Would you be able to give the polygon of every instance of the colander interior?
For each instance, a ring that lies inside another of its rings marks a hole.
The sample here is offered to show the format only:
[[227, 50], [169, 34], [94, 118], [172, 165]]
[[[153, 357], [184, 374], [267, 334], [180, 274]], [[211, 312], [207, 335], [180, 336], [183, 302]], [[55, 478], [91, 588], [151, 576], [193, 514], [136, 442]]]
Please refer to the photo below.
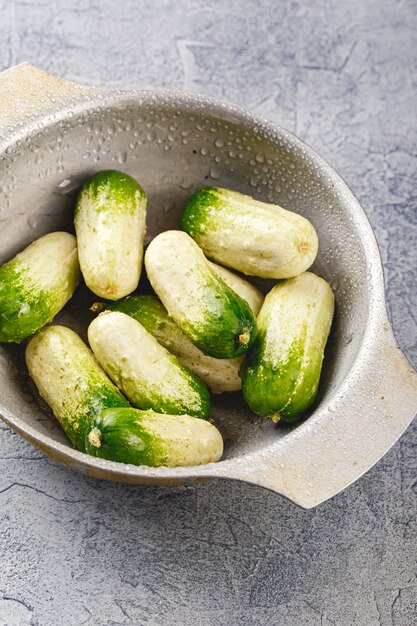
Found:
[[[76, 193], [83, 181], [97, 171], [112, 168], [127, 172], [139, 181], [149, 198], [147, 242], [162, 230], [179, 228], [179, 216], [189, 196], [202, 186], [221, 186], [231, 188], [300, 213], [312, 221], [318, 233], [320, 244], [318, 257], [312, 269], [331, 283], [336, 297], [336, 315], [326, 354], [318, 401], [322, 405], [327, 404], [352, 367], [364, 336], [369, 307], [371, 286], [366, 259], [366, 246], [356, 222], [356, 216], [342, 200], [332, 179], [302, 144], [283, 131], [271, 129], [226, 107], [207, 106], [196, 98], [140, 93], [110, 93], [98, 102], [87, 100], [78, 106], [29, 125], [26, 135], [9, 148], [0, 161], [0, 215], [1, 237], [0, 262], [6, 261], [37, 237], [55, 230], [73, 230], [73, 212]], [[0, 345], [0, 365], [1, 405], [39, 432], [70, 446], [65, 435], [38, 396], [28, 377], [23, 358], [24, 346]], [[214, 395], [213, 416], [225, 438], [225, 458], [239, 457], [262, 448], [285, 435], [289, 432], [257, 417], [245, 406], [240, 393]], [[98, 299], [81, 284], [74, 297], [55, 320], [76, 330], [86, 340], [86, 329], [93, 316], [88, 307]], [[255, 279], [256, 284], [266, 292], [274, 282]], [[142, 281], [142, 289], [148, 289], [146, 281]]]

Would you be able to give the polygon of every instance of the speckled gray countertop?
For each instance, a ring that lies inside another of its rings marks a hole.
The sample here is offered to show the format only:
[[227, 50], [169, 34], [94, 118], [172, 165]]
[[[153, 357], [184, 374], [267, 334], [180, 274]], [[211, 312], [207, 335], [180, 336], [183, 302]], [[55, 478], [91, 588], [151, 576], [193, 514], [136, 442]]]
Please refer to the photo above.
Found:
[[[190, 488], [158, 489], [108, 484], [77, 475], [47, 459], [0, 424], [0, 626], [146, 625], [151, 626], [413, 626], [417, 616], [416, 425], [412, 426], [383, 460], [355, 485], [315, 510], [305, 511], [267, 491], [235, 482], [217, 481]], [[242, 105], [268, 117], [306, 140], [333, 164], [360, 199], [374, 227], [380, 245], [384, 265], [390, 315], [398, 341], [413, 365], [417, 367], [417, 38], [417, 5], [415, 0], [315, 0], [310, 2], [222, 0], [132, 0], [116, 2], [109, 0], [0, 0], [0, 70], [26, 60], [64, 78], [90, 85], [180, 88], [206, 94]]]

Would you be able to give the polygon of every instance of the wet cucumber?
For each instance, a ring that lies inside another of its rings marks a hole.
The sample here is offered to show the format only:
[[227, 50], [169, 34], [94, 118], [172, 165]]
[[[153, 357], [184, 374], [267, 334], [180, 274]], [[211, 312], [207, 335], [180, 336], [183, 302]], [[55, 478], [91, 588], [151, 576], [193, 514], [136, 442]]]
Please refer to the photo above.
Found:
[[48, 326], [36, 334], [28, 343], [25, 356], [29, 373], [36, 385], [40, 394], [52, 409], [54, 414], [76, 449], [85, 452], [85, 437], [92, 420], [104, 409], [114, 407], [128, 407], [129, 404], [98, 364], [92, 353], [74, 331], [62, 326]]
[[92, 321], [88, 330], [89, 343], [98, 361], [110, 377], [123, 392], [133, 405], [142, 409], [151, 409], [159, 413], [172, 414], [187, 414], [204, 419], [209, 417], [211, 406], [210, 394], [204, 384], [178, 361], [176, 357], [169, 352], [136, 320], [122, 312], [107, 310]]
[[145, 255], [145, 263], [148, 277], [155, 291], [171, 316], [183, 332], [204, 354], [218, 358], [233, 358], [243, 355], [253, 343], [256, 333], [256, 322], [249, 305], [218, 276], [198, 246], [187, 234], [180, 231], [166, 231], [157, 236], [149, 245]]
[[111, 300], [116, 300], [132, 292], [137, 287], [142, 269], [143, 245], [146, 227], [146, 217], [147, 199], [141, 186], [131, 177], [121, 172], [109, 170], [97, 173], [83, 185], [77, 200], [75, 216], [75, 225], [78, 243], [81, 269], [87, 286], [98, 296]]
[[[134, 295], [109, 305], [110, 310], [120, 311], [134, 318], [167, 349], [178, 358], [181, 363], [196, 375], [215, 393], [235, 391], [241, 389], [241, 380], [239, 372], [243, 357], [232, 359], [217, 359], [203, 354], [187, 337], [176, 324], [158, 298], [148, 295]], [[228, 270], [212, 263], [213, 268], [234, 291], [247, 301], [256, 316], [259, 312], [264, 298], [262, 293], [255, 287], [242, 278]]]
[[106, 410], [94, 419], [86, 436], [86, 451], [91, 455], [114, 461], [138, 465], [175, 467], [180, 466], [192, 466], [219, 461], [223, 451], [223, 440], [215, 426], [208, 422], [186, 415], [169, 415], [129, 408], [127, 409], [116, 408]]
[[19, 342], [33, 334], [53, 319], [71, 297], [78, 283], [80, 275], [75, 236], [65, 232], [54, 232], [41, 237], [0, 268], [0, 342]]
[[180, 362], [203, 381], [209, 387], [212, 392], [217, 393], [241, 389], [241, 380], [239, 374], [239, 369], [242, 362], [242, 356], [235, 359], [218, 359], [205, 355], [188, 339], [169, 315], [160, 300], [154, 296], [146, 295], [129, 296], [115, 303], [110, 306], [111, 310], [120, 311], [129, 315], [139, 322], [148, 332], [152, 334], [159, 343], [177, 357]]
[[258, 335], [254, 346], [244, 362], [242, 373], [242, 387], [245, 400], [253, 411], [276, 422], [295, 423], [313, 403], [317, 393], [326, 342], [330, 331], [334, 309], [334, 296], [328, 283], [312, 273], [306, 272], [297, 277], [278, 283], [267, 296], [258, 318]]
[[315, 229], [307, 219], [293, 212], [286, 210], [279, 206], [258, 201], [248, 196], [231, 190], [220, 188], [205, 188], [194, 194], [186, 206], [181, 219], [181, 228], [191, 236], [201, 248], [206, 256], [226, 266], [240, 271], [248, 275], [280, 279], [292, 277], [300, 274], [311, 266], [317, 254], [318, 240]]
[[215, 263], [209, 261], [209, 265], [213, 268], [216, 274], [235, 292], [248, 303], [255, 317], [258, 315], [264, 300], [264, 296], [262, 292], [249, 282], [240, 276], [230, 270]]

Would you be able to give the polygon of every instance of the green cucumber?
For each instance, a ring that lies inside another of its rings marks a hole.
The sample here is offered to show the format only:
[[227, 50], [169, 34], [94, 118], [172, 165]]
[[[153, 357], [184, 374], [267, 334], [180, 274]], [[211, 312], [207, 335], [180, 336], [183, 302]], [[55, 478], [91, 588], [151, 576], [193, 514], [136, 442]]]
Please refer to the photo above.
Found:
[[280, 421], [291, 424], [300, 419], [314, 401], [317, 393], [326, 342], [330, 331], [334, 310], [334, 297], [330, 286], [321, 278], [309, 272], [305, 272], [298, 277], [279, 282], [267, 296], [258, 318], [258, 335], [254, 347], [245, 360], [242, 371], [242, 387], [245, 400], [253, 411], [276, 422]]
[[252, 284], [240, 276], [226, 268], [209, 261], [209, 265], [213, 268], [216, 274], [235, 292], [248, 303], [255, 317], [258, 315], [264, 300], [264, 294]]
[[203, 354], [187, 337], [168, 314], [164, 306], [155, 296], [145, 295], [133, 295], [110, 305], [110, 310], [119, 311], [131, 316], [141, 324], [148, 332], [152, 334], [159, 343], [176, 356], [181, 363], [203, 381], [213, 393], [218, 393], [237, 390], [241, 389], [241, 379], [238, 372], [242, 362], [242, 356], [235, 359], [217, 359]]
[[97, 173], [83, 185], [77, 200], [75, 215], [75, 226], [78, 242], [81, 270], [87, 285], [92, 292], [101, 297], [111, 300], [116, 300], [134, 291], [138, 285], [142, 269], [143, 247], [146, 225], [146, 217], [147, 199], [141, 186], [131, 177], [119, 171], [108, 170]]
[[180, 466], [192, 466], [219, 461], [223, 451], [223, 440], [217, 428], [210, 423], [187, 415], [169, 415], [129, 408], [112, 408], [104, 411], [93, 420], [86, 436], [85, 450], [91, 455], [118, 462], [156, 467], [161, 466], [175, 467]]
[[0, 342], [20, 342], [34, 333], [51, 321], [71, 297], [79, 281], [80, 274], [75, 236], [65, 232], [54, 232], [41, 237], [0, 268]]
[[171, 316], [183, 332], [204, 354], [218, 358], [232, 358], [241, 356], [251, 347], [256, 335], [256, 321], [249, 305], [218, 276], [198, 246], [187, 234], [180, 231], [166, 231], [157, 236], [149, 245], [145, 255], [145, 263], [147, 274], [153, 288]]
[[114, 407], [129, 407], [129, 404], [98, 364], [92, 353], [74, 331], [62, 326], [55, 325], [42, 329], [27, 344], [25, 356], [28, 370], [38, 389], [40, 394], [48, 404], [75, 448], [85, 453], [86, 432], [93, 418], [100, 414], [103, 409]]
[[[172, 319], [159, 299], [154, 296], [146, 295], [134, 295], [109, 305], [110, 310], [120, 311], [134, 318], [168, 350], [177, 357], [180, 362], [203, 381], [213, 393], [218, 393], [234, 391], [241, 389], [241, 380], [239, 372], [243, 357], [232, 359], [218, 359], [205, 355], [193, 344]], [[228, 270], [211, 262], [214, 271], [237, 293], [247, 301], [255, 316], [259, 313], [264, 297], [262, 293], [255, 287], [242, 278]]]
[[286, 210], [279, 206], [258, 201], [248, 196], [231, 190], [219, 188], [205, 188], [195, 193], [188, 202], [181, 218], [181, 228], [191, 236], [201, 248], [206, 256], [226, 266], [240, 271], [245, 274], [267, 278], [283, 279], [299, 275], [310, 267], [315, 259], [318, 249], [318, 239], [315, 229], [307, 219], [293, 212]]
[[178, 361], [176, 357], [166, 350], [141, 324], [131, 317], [121, 312], [107, 310], [94, 319], [88, 328], [88, 337], [90, 345], [97, 359], [103, 368], [134, 406], [143, 409], [151, 409], [159, 413], [174, 414], [186, 414], [205, 419], [209, 417], [211, 406], [210, 394], [204, 384]]

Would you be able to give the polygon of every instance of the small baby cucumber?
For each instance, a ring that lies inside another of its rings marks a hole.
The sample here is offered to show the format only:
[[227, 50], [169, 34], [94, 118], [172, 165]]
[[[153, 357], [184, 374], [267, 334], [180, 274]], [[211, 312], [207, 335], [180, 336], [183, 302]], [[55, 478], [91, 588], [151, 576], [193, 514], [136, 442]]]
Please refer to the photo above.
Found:
[[148, 277], [152, 286], [166, 308], [169, 314], [188, 338], [205, 354], [217, 358], [233, 358], [243, 355], [253, 343], [256, 333], [256, 325], [255, 318], [248, 304], [218, 276], [198, 246], [186, 233], [179, 231], [166, 231], [157, 236], [149, 245], [145, 255], [145, 263]]
[[[122, 312], [134, 318], [166, 348], [177, 357], [180, 362], [202, 380], [213, 393], [218, 393], [234, 391], [241, 389], [241, 380], [239, 372], [243, 357], [232, 359], [218, 359], [205, 355], [193, 344], [172, 319], [159, 299], [154, 296], [146, 295], [133, 295], [111, 304], [108, 309]], [[211, 263], [214, 270], [239, 295], [247, 301], [255, 316], [259, 313], [264, 297], [258, 289], [248, 282], [227, 269]]]
[[97, 173], [82, 186], [77, 201], [75, 215], [75, 226], [78, 243], [81, 270], [87, 285], [96, 295], [111, 300], [116, 300], [132, 292], [138, 285], [142, 269], [143, 247], [146, 225], [146, 217], [147, 199], [141, 186], [130, 176], [118, 171], [109, 170]]
[[72, 296], [80, 277], [76, 240], [74, 236], [65, 232], [53, 232], [38, 239], [0, 268], [0, 342], [20, 342], [31, 335], [50, 322]]
[[241, 389], [241, 379], [239, 375], [239, 369], [242, 362], [242, 357], [231, 359], [217, 359], [203, 354], [187, 337], [168, 314], [165, 308], [158, 298], [148, 295], [133, 295], [111, 304], [109, 308], [114, 311], [119, 311], [131, 316], [141, 324], [148, 332], [152, 334], [159, 343], [177, 357], [180, 362], [203, 381], [213, 393], [218, 393], [237, 390]]
[[254, 346], [244, 362], [242, 373], [242, 387], [245, 400], [253, 411], [276, 422], [295, 423], [313, 403], [317, 393], [326, 342], [330, 331], [334, 309], [334, 298], [332, 290], [325, 280], [309, 272], [305, 272], [298, 277], [278, 283], [267, 296], [258, 318], [258, 335]]
[[219, 461], [223, 452], [223, 441], [221, 435], [215, 426], [208, 422], [186, 415], [170, 415], [130, 408], [113, 408], [104, 411], [92, 420], [89, 431], [86, 435], [86, 451], [91, 455], [114, 461], [130, 464], [156, 467], [161, 466], [175, 467], [180, 466], [192, 466]]
[[176, 357], [169, 352], [136, 320], [122, 312], [107, 310], [94, 319], [88, 328], [88, 339], [95, 356], [105, 371], [123, 392], [133, 405], [142, 409], [151, 409], [159, 413], [178, 414], [186, 414], [205, 419], [209, 417], [211, 406], [210, 394], [204, 384], [178, 361]]
[[258, 315], [264, 300], [264, 296], [262, 292], [249, 282], [240, 276], [230, 270], [215, 263], [209, 261], [209, 263], [219, 277], [242, 298], [248, 303], [255, 317]]
[[309, 268], [315, 259], [318, 249], [318, 238], [313, 225], [304, 217], [275, 205], [255, 200], [249, 196], [230, 190], [216, 187], [202, 189], [193, 195], [186, 206], [181, 219], [181, 228], [191, 236], [201, 248], [206, 256], [220, 263], [249, 275], [279, 279], [293, 277], [300, 274]]
[[112, 407], [128, 407], [129, 404], [98, 364], [92, 353], [74, 331], [62, 326], [48, 326], [38, 332], [27, 344], [25, 356], [28, 370], [41, 395], [51, 408], [54, 414], [76, 449], [85, 452], [85, 444], [86, 430], [92, 419], [104, 409]]

